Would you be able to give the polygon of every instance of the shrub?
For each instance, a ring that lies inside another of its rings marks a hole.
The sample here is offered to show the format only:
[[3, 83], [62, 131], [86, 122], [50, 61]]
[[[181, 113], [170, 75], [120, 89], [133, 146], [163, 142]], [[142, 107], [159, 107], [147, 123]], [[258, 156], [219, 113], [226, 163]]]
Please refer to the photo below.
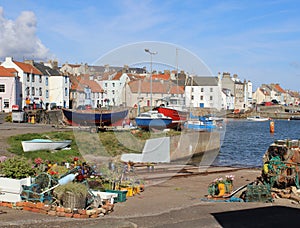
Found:
[[5, 177], [19, 179], [25, 178], [31, 176], [35, 174], [35, 171], [33, 167], [33, 164], [23, 157], [15, 156], [16, 157], [9, 158], [0, 164], [0, 173], [4, 175]]

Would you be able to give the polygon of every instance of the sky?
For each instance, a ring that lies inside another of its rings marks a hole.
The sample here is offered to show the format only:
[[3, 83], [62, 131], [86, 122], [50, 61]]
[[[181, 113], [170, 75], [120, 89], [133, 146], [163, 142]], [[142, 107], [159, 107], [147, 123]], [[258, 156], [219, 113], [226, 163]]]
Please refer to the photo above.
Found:
[[[31, 59], [45, 61], [51, 59], [58, 59], [60, 66], [64, 63], [86, 63], [90, 64], [101, 63], [101, 59], [108, 61], [107, 56], [116, 51], [136, 43], [143, 50], [143, 42], [154, 42], [174, 47], [172, 52], [161, 51], [160, 46], [151, 46], [159, 54], [151, 56], [154, 62], [161, 58], [163, 52], [165, 57], [169, 56], [171, 64], [185, 68], [183, 52], [191, 54], [214, 75], [225, 72], [238, 75], [241, 80], [251, 80], [255, 89], [262, 84], [279, 83], [282, 88], [300, 91], [300, 25], [300, 2], [296, 0], [223, 0], [143, 0], [113, 0], [109, 1], [93, 0], [65, 0], [61, 1], [45, 0], [41, 1], [31, 0], [0, 0], [0, 61], [4, 61], [6, 56], [12, 56], [15, 60]], [[120, 66], [124, 64], [131, 65], [130, 58], [131, 54], [123, 51], [118, 57]], [[143, 61], [149, 59], [149, 55], [141, 50]], [[193, 68], [189, 69], [190, 73], [203, 74], [196, 71], [196, 62]]]

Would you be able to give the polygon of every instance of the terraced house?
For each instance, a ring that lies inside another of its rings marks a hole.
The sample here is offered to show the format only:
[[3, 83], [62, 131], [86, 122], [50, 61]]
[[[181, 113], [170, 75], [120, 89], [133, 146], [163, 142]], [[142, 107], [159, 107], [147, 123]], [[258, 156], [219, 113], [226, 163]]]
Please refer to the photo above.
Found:
[[12, 107], [13, 105], [17, 105], [21, 106], [21, 84], [19, 79], [18, 72], [13, 68], [6, 68], [2, 66], [0, 66], [0, 112], [10, 112], [12, 111]]

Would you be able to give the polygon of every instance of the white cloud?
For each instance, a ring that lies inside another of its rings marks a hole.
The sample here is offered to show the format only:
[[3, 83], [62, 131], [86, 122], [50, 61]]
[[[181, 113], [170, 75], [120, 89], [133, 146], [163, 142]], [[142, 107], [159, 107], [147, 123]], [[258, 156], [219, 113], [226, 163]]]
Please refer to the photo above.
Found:
[[4, 11], [2, 7], [0, 7], [0, 58], [3, 58], [7, 56], [11, 56], [17, 59], [28, 58], [41, 59], [41, 60], [49, 58], [49, 51], [37, 36], [36, 33], [37, 25], [37, 21], [34, 13], [30, 11], [23, 11], [18, 17], [15, 21], [4, 18]]

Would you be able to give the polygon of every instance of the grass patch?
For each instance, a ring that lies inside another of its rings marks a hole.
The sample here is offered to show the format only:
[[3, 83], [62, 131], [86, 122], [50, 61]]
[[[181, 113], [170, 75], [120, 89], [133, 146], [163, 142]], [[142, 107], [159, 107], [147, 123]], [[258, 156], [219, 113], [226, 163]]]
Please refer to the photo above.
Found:
[[[45, 160], [56, 162], [72, 162], [74, 157], [78, 157], [82, 159], [82, 155], [90, 154], [96, 156], [108, 156], [112, 157], [120, 155], [123, 153], [141, 153], [142, 150], [147, 139], [168, 136], [178, 135], [181, 133], [175, 131], [154, 133], [141, 131], [123, 132], [114, 132], [110, 131], [106, 132], [99, 132], [98, 134], [81, 131], [77, 131], [64, 131], [44, 133], [40, 134], [37, 133], [12, 136], [7, 140], [10, 146], [9, 151], [17, 155], [23, 156], [27, 158], [34, 159], [39, 157]], [[71, 146], [71, 150], [62, 150], [53, 152], [49, 151], [45, 151], [23, 152], [21, 141], [31, 140], [37, 138], [56, 140], [72, 140]]]
[[[8, 140], [9, 146], [10, 144], [9, 152], [34, 160], [34, 159], [39, 157], [45, 160], [56, 162], [72, 162], [74, 157], [81, 157], [79, 152], [75, 140], [74, 142], [74, 137], [73, 132], [50, 132], [48, 133], [44, 133], [40, 134], [36, 133], [25, 134], [21, 135], [11, 136]], [[71, 146], [71, 150], [61, 150], [53, 152], [45, 150], [36, 151], [30, 152], [24, 152], [22, 148], [21, 141], [31, 140], [36, 138], [56, 140], [72, 140]]]

